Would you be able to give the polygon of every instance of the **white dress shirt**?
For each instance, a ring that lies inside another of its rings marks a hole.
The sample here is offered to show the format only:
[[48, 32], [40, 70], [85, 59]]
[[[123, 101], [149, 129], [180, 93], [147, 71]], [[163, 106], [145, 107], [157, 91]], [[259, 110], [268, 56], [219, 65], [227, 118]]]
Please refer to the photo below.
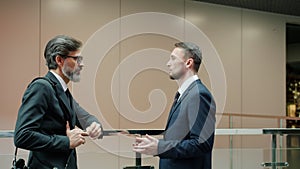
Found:
[[180, 94], [179, 99], [178, 97], [178, 101], [180, 99], [182, 95], [189, 86], [195, 81], [199, 79], [198, 75], [194, 75], [192, 76], [185, 81], [179, 88], [178, 91]]
[[64, 80], [56, 73], [54, 71], [50, 70], [50, 71], [58, 80], [63, 88], [63, 89], [65, 93], [68, 87]]

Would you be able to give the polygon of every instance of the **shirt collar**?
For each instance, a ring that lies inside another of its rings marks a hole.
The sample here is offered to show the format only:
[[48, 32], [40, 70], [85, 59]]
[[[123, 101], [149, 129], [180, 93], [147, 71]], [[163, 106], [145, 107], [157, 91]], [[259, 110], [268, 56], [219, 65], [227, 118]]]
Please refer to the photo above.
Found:
[[61, 85], [65, 93], [65, 91], [66, 91], [68, 87], [64, 80], [55, 72], [51, 70], [49, 71], [57, 78]]
[[198, 75], [194, 75], [190, 77], [179, 87], [178, 91], [180, 94], [180, 96], [179, 99], [182, 95], [191, 84], [195, 81], [199, 79]]

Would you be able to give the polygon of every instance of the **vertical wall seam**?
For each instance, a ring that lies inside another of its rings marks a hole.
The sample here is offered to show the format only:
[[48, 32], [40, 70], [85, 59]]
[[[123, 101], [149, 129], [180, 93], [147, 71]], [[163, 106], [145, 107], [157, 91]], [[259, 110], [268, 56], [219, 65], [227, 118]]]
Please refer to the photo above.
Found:
[[42, 23], [41, 19], [42, 15], [41, 17], [41, 9], [42, 7], [41, 2], [42, 4], [41, 0], [39, 0], [39, 24], [38, 37], [39, 35], [38, 40], [38, 44], [39, 42], [38, 47], [38, 62], [39, 60], [38, 67], [39, 65], [38, 72], [39, 76], [41, 76], [41, 23], [42, 25], [41, 21]]
[[[121, 20], [122, 14], [121, 10], [122, 4], [122, 0], [119, 0], [119, 19], [120, 17], [119, 22], [119, 38], [118, 49], [119, 61], [119, 65], [121, 61], [121, 41], [120, 43], [121, 35]], [[119, 78], [119, 102], [118, 100], [119, 104], [118, 102], [119, 109], [116, 111], [120, 110], [121, 100], [120, 96], [121, 94], [120, 90], [121, 88], [121, 74], [120, 69], [118, 74]], [[120, 117], [121, 119], [120, 112], [117, 112], [119, 116], [118, 117], [118, 122], [119, 128], [121, 128], [121, 124], [120, 121], [121, 123]], [[119, 154], [118, 162], [119, 164], [119, 169], [121, 166], [121, 161], [120, 159], [121, 155]], [[119, 151], [121, 148], [120, 143], [121, 141], [119, 136], [118, 140], [119, 142], [118, 147]], [[120, 154], [120, 151], [119, 152]]]
[[[244, 106], [243, 89], [244, 88], [243, 83], [244, 85], [243, 80], [244, 80], [243, 77], [243, 72], [244, 74], [243, 67], [243, 62], [244, 58], [243, 53], [243, 17], [244, 11], [241, 7], [241, 47], [240, 45], [241, 49], [241, 112], [239, 113], [243, 114]], [[240, 127], [243, 128], [243, 118], [241, 115], [241, 120]], [[243, 161], [243, 151], [239, 152], [241, 153], [241, 161]], [[243, 142], [243, 137], [241, 137], [240, 142], [241, 147]], [[243, 163], [239, 164], [241, 165], [240, 167], [242, 167], [242, 166]]]
[[184, 19], [183, 28], [183, 33], [184, 41], [186, 41], [186, 0], [184, 0], [183, 3], [183, 15]]

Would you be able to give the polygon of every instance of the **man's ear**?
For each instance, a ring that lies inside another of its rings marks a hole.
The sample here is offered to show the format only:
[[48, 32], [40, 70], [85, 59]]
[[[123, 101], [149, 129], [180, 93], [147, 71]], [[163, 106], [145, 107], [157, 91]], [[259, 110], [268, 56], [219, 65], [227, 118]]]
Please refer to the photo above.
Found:
[[191, 68], [194, 62], [195, 61], [191, 58], [190, 58], [186, 60], [186, 66], [187, 68]]
[[56, 55], [55, 59], [56, 63], [60, 66], [63, 66], [64, 60], [60, 55]]

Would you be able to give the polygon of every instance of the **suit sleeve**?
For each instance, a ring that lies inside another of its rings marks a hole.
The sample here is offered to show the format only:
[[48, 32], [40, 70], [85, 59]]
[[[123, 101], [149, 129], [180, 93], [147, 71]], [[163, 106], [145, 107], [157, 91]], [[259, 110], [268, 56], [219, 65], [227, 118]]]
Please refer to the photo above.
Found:
[[[40, 130], [41, 125], [44, 117], [47, 112], [50, 103], [53, 103], [53, 98], [55, 97], [55, 93], [50, 83], [42, 80], [38, 80], [28, 86], [26, 90], [22, 99], [22, 103], [18, 113], [14, 136], [14, 142], [17, 147], [23, 148], [29, 150], [34, 150], [39, 151], [39, 150], [56, 152], [57, 151], [69, 151], [69, 138], [65, 135], [50, 135]], [[66, 127], [62, 128], [62, 132], [65, 132], [65, 128]], [[64, 126], [66, 124], [61, 124]]]
[[[83, 129], [85, 129], [89, 126], [94, 122], [98, 123], [100, 124], [102, 133], [103, 133], [103, 128], [101, 124], [96, 117], [92, 115], [85, 110], [74, 100], [77, 118], [78, 118], [80, 125]], [[99, 138], [103, 138], [103, 134], [102, 136], [101, 134]]]
[[[215, 105], [213, 100], [209, 92], [204, 90], [200, 92], [196, 92], [188, 96], [188, 97], [184, 104], [181, 102], [181, 106], [180, 113], [186, 114], [187, 118], [187, 124], [180, 124], [183, 126], [187, 126], [189, 131], [186, 136], [182, 139], [165, 140], [163, 139], [159, 140], [158, 147], [158, 156], [161, 158], [170, 158], [177, 159], [198, 157], [211, 152], [213, 147], [214, 138], [215, 122]], [[180, 129], [177, 130], [180, 132]]]

